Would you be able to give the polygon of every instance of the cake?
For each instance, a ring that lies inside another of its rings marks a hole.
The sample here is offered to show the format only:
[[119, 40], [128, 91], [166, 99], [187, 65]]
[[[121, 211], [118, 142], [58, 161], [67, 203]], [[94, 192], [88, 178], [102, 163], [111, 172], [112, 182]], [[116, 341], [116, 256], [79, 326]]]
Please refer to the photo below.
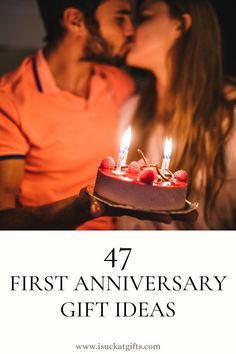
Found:
[[112, 157], [106, 157], [101, 163], [98, 169], [94, 190], [95, 195], [109, 202], [123, 206], [133, 208], [138, 210], [155, 212], [156, 211], [170, 211], [184, 209], [187, 190], [187, 172], [180, 170], [174, 173], [167, 169], [164, 174], [160, 172], [160, 170], [157, 165], [149, 165], [144, 158], [145, 163], [139, 161], [137, 162], [132, 162], [127, 166], [122, 166], [121, 171], [117, 173], [115, 163]]

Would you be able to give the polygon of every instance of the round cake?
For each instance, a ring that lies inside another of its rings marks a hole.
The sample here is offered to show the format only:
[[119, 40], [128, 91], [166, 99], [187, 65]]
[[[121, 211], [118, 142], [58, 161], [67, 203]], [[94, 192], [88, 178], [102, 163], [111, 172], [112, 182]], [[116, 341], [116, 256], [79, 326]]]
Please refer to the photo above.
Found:
[[133, 162], [128, 166], [123, 166], [121, 170], [117, 172], [115, 168], [115, 162], [111, 157], [107, 157], [102, 162], [98, 169], [96, 181], [95, 183], [94, 194], [106, 200], [119, 205], [129, 207], [140, 210], [153, 212], [158, 211], [170, 211], [184, 209], [187, 190], [187, 173], [183, 170], [175, 172], [174, 174], [168, 171], [163, 175], [156, 165], [143, 165], [138, 162]]

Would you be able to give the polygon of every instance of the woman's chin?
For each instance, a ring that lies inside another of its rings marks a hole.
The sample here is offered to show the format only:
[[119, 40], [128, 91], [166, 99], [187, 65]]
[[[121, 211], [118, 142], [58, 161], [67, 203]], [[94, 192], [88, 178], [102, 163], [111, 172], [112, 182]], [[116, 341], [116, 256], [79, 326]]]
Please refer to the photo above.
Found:
[[132, 50], [127, 54], [126, 59], [126, 64], [130, 66], [141, 68], [145, 68], [143, 69], [147, 68], [145, 67], [145, 63], [140, 60], [138, 56], [132, 52]]

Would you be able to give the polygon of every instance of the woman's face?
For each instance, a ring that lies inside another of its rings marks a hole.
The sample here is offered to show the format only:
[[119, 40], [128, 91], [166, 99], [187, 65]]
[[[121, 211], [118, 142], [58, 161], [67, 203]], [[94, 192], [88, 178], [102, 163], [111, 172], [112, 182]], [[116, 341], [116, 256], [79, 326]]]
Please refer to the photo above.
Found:
[[151, 70], [155, 69], [158, 66], [162, 66], [166, 61], [168, 53], [181, 34], [180, 25], [181, 27], [181, 20], [170, 17], [169, 7], [164, 1], [152, 0], [146, 0], [141, 10], [140, 17], [140, 25], [138, 26], [135, 38], [134, 43], [127, 57], [127, 62], [129, 65]]

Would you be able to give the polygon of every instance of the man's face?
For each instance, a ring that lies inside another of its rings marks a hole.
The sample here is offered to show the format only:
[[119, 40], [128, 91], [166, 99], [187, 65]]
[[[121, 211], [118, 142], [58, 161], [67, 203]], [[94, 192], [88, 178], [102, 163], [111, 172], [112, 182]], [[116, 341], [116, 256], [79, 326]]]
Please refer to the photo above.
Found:
[[132, 21], [132, 8], [130, 0], [104, 0], [98, 8], [96, 12], [96, 18], [99, 24], [100, 32], [101, 35], [106, 41], [109, 44], [112, 56], [124, 56], [127, 51], [127, 47], [134, 34], [134, 27]]
[[[134, 28], [132, 20], [132, 6], [130, 0], [104, 0], [98, 7], [95, 14], [96, 21], [98, 22], [99, 28], [99, 33], [97, 33], [97, 39], [95, 39], [94, 35], [90, 35], [85, 48], [85, 58], [92, 58], [97, 61], [109, 61], [118, 62], [125, 57], [126, 54], [130, 47], [134, 33]], [[99, 52], [95, 50], [95, 41], [100, 42], [101, 48]]]

